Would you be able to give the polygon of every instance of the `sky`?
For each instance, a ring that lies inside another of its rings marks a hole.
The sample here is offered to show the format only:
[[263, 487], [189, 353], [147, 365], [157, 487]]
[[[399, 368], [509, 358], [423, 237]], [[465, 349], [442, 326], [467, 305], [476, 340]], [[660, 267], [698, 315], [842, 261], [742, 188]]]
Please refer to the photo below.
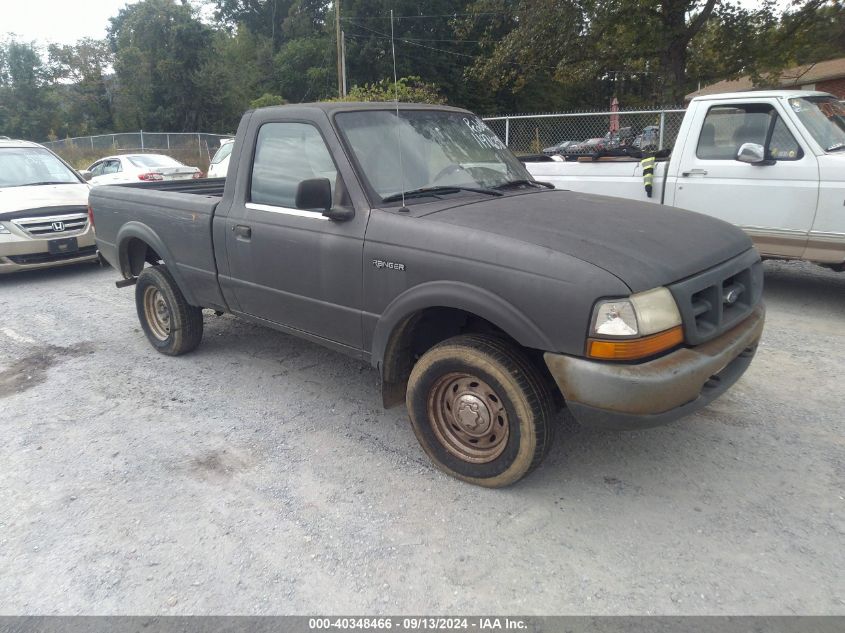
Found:
[[[19, 39], [26, 41], [35, 41], [42, 46], [48, 43], [71, 44], [84, 37], [101, 38], [105, 37], [109, 19], [117, 14], [121, 8], [138, 0], [0, 0], [0, 39], [13, 32]], [[741, 4], [751, 7], [757, 4], [757, 0], [740, 0]], [[787, 5], [789, 0], [781, 0], [780, 5]]]
[[0, 0], [0, 38], [12, 32], [20, 39], [26, 41], [36, 41], [42, 45], [49, 43], [71, 44], [84, 37], [104, 38], [110, 17], [116, 16], [120, 9], [137, 0]]

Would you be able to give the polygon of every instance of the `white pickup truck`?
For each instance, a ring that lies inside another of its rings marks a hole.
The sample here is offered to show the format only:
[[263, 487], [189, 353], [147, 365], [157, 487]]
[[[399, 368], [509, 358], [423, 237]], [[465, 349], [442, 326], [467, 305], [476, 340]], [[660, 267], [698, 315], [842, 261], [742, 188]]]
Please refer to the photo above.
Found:
[[534, 178], [552, 183], [558, 188], [661, 203], [710, 215], [738, 225], [748, 233], [764, 257], [806, 260], [845, 271], [845, 108], [834, 96], [822, 92], [781, 90], [722, 94], [693, 98], [686, 113], [670, 157], [655, 163], [653, 189], [650, 197], [644, 188], [643, 167], [638, 158], [595, 158], [583, 157], [568, 161], [560, 158], [546, 162], [525, 162]]

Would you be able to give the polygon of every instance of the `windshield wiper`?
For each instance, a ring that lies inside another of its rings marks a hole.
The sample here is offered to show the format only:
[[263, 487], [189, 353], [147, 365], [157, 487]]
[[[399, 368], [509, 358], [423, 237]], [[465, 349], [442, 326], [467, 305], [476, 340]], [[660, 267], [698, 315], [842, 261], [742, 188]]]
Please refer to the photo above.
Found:
[[12, 185], [16, 187], [29, 186], [49, 185], [70, 184], [77, 184], [72, 181], [41, 181], [37, 182], [25, 183], [18, 185]]
[[499, 190], [519, 187], [528, 185], [541, 187], [549, 189], [554, 189], [554, 185], [540, 181], [524, 179], [514, 180], [503, 183], [492, 188]]
[[837, 143], [830, 147], [829, 147], [824, 151], [829, 152], [839, 151], [845, 149], [845, 143]]
[[422, 197], [432, 195], [441, 195], [457, 193], [463, 191], [486, 194], [486, 195], [499, 196], [503, 195], [502, 193], [493, 189], [456, 186], [440, 186], [436, 187], [426, 187], [398, 193], [383, 198], [383, 202], [392, 202], [402, 200], [404, 194], [404, 198], [415, 197]]

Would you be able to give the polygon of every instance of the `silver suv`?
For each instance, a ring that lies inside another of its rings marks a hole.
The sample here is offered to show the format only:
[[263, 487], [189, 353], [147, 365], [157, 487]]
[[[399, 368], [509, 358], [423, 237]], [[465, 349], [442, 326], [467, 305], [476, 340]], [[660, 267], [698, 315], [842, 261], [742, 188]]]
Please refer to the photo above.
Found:
[[90, 187], [80, 175], [61, 159], [45, 147], [31, 142], [0, 138], [0, 274], [29, 269], [41, 268], [97, 260], [97, 255], [93, 227], [88, 218], [88, 194]]

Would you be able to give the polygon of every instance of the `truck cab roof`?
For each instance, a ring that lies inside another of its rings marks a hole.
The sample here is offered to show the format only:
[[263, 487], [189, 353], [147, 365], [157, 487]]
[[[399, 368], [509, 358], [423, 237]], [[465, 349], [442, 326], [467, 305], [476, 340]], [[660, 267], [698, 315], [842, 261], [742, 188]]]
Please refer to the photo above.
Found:
[[339, 102], [318, 102], [272, 106], [261, 108], [262, 111], [271, 110], [278, 110], [287, 112], [306, 109], [313, 110], [321, 110], [330, 115], [338, 112], [370, 110], [372, 111], [395, 110], [432, 110], [470, 113], [467, 110], [450, 106], [415, 103], [375, 102]]
[[813, 97], [834, 97], [830, 93], [808, 90], [762, 90], [758, 91], [745, 91], [724, 93], [709, 95], [699, 96], [692, 99], [690, 103], [738, 99], [761, 98], [790, 98]]
[[35, 148], [42, 147], [41, 145], [33, 142], [15, 139], [11, 139], [7, 137], [0, 136], [0, 148], [12, 147], [16, 148], [25, 147], [33, 147]]

